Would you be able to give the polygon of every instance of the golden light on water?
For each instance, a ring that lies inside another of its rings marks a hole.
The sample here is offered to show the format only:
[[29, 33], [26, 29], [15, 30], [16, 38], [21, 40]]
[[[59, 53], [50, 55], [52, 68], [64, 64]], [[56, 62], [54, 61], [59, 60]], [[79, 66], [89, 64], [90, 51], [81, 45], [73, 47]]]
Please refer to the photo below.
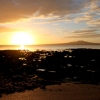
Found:
[[34, 40], [32, 36], [30, 36], [32, 35], [27, 32], [15, 32], [12, 38], [12, 44], [17, 45], [21, 45], [21, 48], [24, 48], [24, 45], [27, 45], [34, 44]]

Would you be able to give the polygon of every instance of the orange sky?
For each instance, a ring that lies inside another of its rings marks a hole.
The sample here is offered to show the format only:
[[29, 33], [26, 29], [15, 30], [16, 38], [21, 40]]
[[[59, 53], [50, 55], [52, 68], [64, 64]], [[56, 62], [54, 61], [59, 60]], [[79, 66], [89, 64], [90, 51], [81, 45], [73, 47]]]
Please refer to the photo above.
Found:
[[[98, 0], [0, 0], [0, 45], [5, 45], [20, 44], [24, 43], [25, 44], [43, 44], [62, 43], [74, 41], [82, 40], [92, 42], [99, 42], [100, 44], [100, 1]], [[29, 35], [25, 36], [20, 35], [21, 33]]]

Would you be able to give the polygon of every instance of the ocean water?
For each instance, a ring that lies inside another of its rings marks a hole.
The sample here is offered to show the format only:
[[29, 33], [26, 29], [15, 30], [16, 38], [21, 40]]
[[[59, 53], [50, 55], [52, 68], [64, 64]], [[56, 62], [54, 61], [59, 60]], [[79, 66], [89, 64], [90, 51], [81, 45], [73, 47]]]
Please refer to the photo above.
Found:
[[19, 49], [23, 50], [23, 49], [32, 51], [39, 50], [61, 50], [68, 49], [72, 49], [75, 48], [73, 49], [81, 48], [85, 48], [96, 49], [100, 49], [100, 45], [27, 45], [23, 46], [17, 45], [0, 45], [0, 50], [21, 50]]

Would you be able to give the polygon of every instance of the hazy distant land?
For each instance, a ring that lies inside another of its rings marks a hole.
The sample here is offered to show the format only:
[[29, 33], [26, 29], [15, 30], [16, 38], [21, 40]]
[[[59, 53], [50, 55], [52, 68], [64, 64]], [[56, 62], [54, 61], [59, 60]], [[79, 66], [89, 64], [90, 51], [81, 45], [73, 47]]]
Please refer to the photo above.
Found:
[[62, 43], [50, 44], [40, 44], [43, 45], [100, 45], [100, 43], [86, 42], [88, 41], [78, 40], [80, 41], [75, 41], [66, 43]]
[[[88, 41], [78, 40], [80, 41], [76, 41], [65, 43], [61, 43], [49, 44], [31, 44], [30, 46], [34, 45], [38, 46], [45, 45], [100, 45], [100, 43], [86, 42]], [[1, 46], [21, 46], [19, 45], [0, 45]]]
[[72, 42], [66, 43], [63, 44], [74, 45], [100, 45], [100, 43], [96, 43], [84, 41], [76, 41]]

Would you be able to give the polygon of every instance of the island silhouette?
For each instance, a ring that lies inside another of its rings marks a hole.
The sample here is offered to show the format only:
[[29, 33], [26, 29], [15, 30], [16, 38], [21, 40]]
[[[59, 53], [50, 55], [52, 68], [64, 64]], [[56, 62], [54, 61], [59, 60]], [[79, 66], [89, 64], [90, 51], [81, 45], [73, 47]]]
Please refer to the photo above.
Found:
[[100, 43], [87, 42], [87, 41], [80, 40], [78, 41], [77, 41], [65, 43], [63, 44], [74, 45], [100, 45]]

